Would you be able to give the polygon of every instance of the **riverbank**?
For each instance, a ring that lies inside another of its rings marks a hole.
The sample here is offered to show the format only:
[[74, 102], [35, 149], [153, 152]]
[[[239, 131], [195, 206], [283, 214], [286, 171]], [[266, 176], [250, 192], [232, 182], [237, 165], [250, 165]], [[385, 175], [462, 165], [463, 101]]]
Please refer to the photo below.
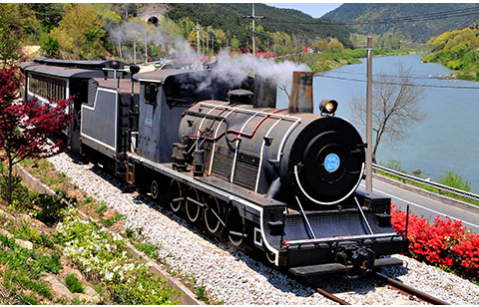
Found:
[[[309, 66], [315, 74], [316, 73], [333, 70], [345, 65], [358, 64], [363, 62], [360, 60], [367, 57], [367, 49], [345, 49], [344, 51], [338, 52], [314, 53], [305, 53], [288, 56], [281, 59], [282, 61], [286, 60], [298, 63], [303, 63]], [[378, 48], [373, 50], [373, 56], [376, 57], [394, 56], [401, 55], [414, 54], [418, 51], [402, 50], [387, 50]]]

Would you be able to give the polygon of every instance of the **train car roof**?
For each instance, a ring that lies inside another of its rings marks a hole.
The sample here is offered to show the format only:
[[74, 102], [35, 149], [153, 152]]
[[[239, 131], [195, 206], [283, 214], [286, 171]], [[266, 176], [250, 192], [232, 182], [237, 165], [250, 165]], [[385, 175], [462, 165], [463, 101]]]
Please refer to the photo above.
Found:
[[208, 72], [206, 71], [187, 70], [173, 69], [166, 69], [164, 70], [160, 70], [142, 73], [138, 73], [138, 74], [134, 76], [134, 79], [141, 82], [142, 81], [152, 81], [162, 83], [164, 83], [168, 77], [176, 76], [181, 75], [196, 75], [201, 76]]
[[92, 61], [72, 60], [65, 60], [53, 59], [45, 57], [37, 57], [32, 60], [36, 63], [44, 64], [61, 65], [88, 65], [97, 66], [104, 65], [112, 61], [108, 60]]
[[[97, 83], [98, 81], [98, 86], [100, 87], [118, 90], [119, 94], [130, 94], [132, 89], [131, 80], [132, 79], [120, 79], [120, 83], [118, 85], [118, 79], [112, 79], [96, 78], [94, 79]], [[134, 93], [136, 94], [140, 93], [140, 83], [138, 82], [134, 82]]]
[[[89, 61], [81, 60], [65, 60], [53, 59], [45, 57], [38, 57], [33, 59], [33, 62], [44, 65], [51, 66], [58, 66], [76, 68], [88, 69], [97, 70], [101, 70], [104, 68], [115, 68], [122, 69], [125, 67], [125, 63], [119, 61], [113, 60], [101, 60], [93, 61], [87, 60]], [[112, 66], [113, 63], [116, 66]]]
[[93, 70], [77, 68], [66, 67], [50, 66], [40, 64], [32, 62], [23, 62], [25, 63], [20, 63], [20, 67], [25, 71], [48, 75], [53, 76], [67, 78], [81, 78], [102, 77], [104, 74], [102, 70]]

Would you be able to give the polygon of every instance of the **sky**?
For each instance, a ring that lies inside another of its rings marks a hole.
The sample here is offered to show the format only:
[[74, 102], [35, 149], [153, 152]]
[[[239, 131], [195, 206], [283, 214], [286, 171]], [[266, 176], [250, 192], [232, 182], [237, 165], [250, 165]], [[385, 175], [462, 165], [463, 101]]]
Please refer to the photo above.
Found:
[[280, 8], [284, 8], [295, 9], [307, 14], [315, 18], [318, 18], [342, 5], [342, 3], [264, 3], [264, 4]]

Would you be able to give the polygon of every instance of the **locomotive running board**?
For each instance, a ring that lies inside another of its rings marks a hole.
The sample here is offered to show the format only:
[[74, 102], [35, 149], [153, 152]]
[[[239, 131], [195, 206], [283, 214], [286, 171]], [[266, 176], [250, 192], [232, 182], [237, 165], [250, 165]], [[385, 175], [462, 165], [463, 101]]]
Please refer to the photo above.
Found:
[[373, 239], [393, 237], [399, 237], [398, 233], [381, 233], [383, 234], [365, 235], [355, 235], [349, 236], [333, 237], [313, 239], [293, 240], [287, 240], [283, 242], [284, 247], [285, 246], [299, 245], [306, 244], [330, 243], [345, 241], [354, 240], [360, 240]]
[[[307, 266], [289, 268], [289, 272], [296, 276], [307, 277], [329, 274], [345, 273], [354, 267], [348, 266], [337, 263], [330, 263], [328, 264], [323, 264]], [[378, 269], [382, 267], [401, 266], [403, 265], [403, 261], [399, 259], [394, 257], [384, 258], [375, 259], [372, 269]]]

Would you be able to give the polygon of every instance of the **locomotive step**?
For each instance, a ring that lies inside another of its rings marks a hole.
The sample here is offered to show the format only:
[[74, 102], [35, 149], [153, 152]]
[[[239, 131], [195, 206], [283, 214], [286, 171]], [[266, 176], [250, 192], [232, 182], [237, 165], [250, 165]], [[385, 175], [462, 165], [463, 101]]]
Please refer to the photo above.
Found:
[[[297, 267], [290, 268], [289, 271], [296, 276], [300, 276], [304, 277], [320, 275], [329, 274], [344, 273], [348, 270], [352, 268], [352, 266], [347, 266], [342, 264], [336, 263], [331, 263], [327, 264], [323, 264], [307, 266]], [[377, 269], [383, 267], [398, 266], [403, 265], [403, 261], [393, 257], [385, 258], [375, 259], [375, 262], [372, 269]]]

